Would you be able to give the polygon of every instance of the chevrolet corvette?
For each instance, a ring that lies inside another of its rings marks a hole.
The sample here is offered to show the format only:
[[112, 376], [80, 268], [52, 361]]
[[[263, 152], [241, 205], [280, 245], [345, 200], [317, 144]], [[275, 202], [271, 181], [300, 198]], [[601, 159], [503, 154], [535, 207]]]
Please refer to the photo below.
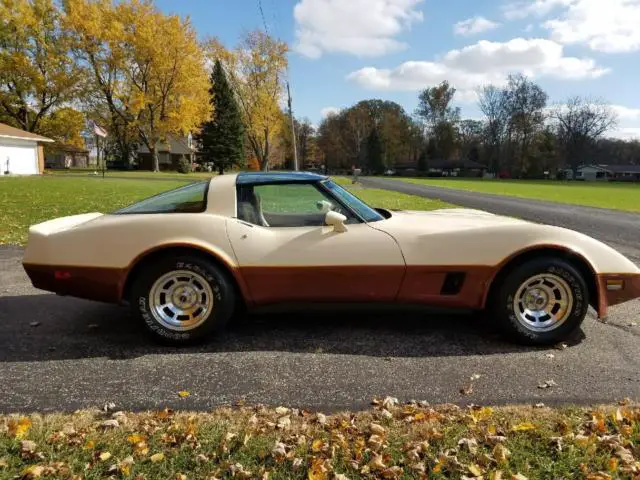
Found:
[[86, 213], [47, 221], [30, 227], [23, 265], [34, 287], [59, 294], [128, 305], [156, 339], [179, 345], [203, 338], [224, 327], [239, 309], [290, 303], [368, 303], [421, 304], [430, 306], [485, 311], [513, 340], [527, 344], [550, 344], [566, 338], [581, 325], [590, 305], [604, 318], [608, 307], [640, 296], [640, 268], [612, 248], [583, 234], [563, 228], [532, 223], [475, 210], [454, 208], [431, 211], [394, 211], [369, 206], [326, 176], [309, 173], [249, 173], [220, 175], [149, 198], [110, 214]]

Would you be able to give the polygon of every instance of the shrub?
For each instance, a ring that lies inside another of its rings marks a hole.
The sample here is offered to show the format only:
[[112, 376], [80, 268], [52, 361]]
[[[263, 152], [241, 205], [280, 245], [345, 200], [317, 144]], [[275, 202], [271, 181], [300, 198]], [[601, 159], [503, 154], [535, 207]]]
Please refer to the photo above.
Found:
[[178, 172], [181, 173], [186, 174], [191, 172], [191, 168], [192, 166], [190, 161], [183, 155], [182, 155], [178, 163]]

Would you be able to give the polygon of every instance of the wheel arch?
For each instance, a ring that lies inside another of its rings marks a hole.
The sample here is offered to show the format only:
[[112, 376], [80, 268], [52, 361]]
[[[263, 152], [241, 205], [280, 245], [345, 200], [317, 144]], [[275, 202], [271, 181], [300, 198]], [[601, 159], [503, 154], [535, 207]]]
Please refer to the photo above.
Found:
[[250, 304], [250, 298], [248, 293], [248, 289], [242, 278], [238, 269], [220, 254], [201, 246], [193, 244], [171, 244], [161, 246], [147, 250], [136, 257], [126, 269], [120, 295], [122, 300], [128, 300], [133, 283], [146, 264], [151, 262], [160, 257], [168, 255], [194, 255], [205, 259], [212, 262], [219, 268], [226, 273], [236, 289], [239, 298], [246, 304]]
[[499, 264], [497, 271], [490, 280], [489, 285], [485, 292], [483, 303], [484, 308], [489, 305], [502, 280], [512, 271], [519, 266], [533, 259], [545, 256], [559, 258], [568, 262], [582, 275], [588, 288], [589, 298], [589, 303], [594, 309], [600, 313], [599, 308], [600, 304], [599, 300], [601, 292], [599, 286], [596, 272], [593, 266], [582, 254], [577, 252], [569, 247], [558, 245], [541, 245], [524, 249], [514, 253]]

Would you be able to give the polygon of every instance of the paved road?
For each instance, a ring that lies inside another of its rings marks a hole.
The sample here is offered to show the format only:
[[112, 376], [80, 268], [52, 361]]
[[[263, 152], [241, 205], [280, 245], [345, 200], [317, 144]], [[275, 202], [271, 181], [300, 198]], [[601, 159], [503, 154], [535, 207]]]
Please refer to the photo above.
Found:
[[[0, 412], [72, 410], [84, 407], [99, 407], [112, 400], [121, 409], [180, 408], [204, 410], [243, 399], [250, 403], [281, 404], [331, 411], [366, 407], [374, 396], [393, 395], [402, 400], [426, 400], [433, 403], [590, 403], [610, 401], [627, 397], [640, 399], [640, 326], [630, 326], [638, 320], [638, 305], [632, 303], [613, 308], [609, 324], [601, 324], [591, 313], [567, 350], [525, 348], [507, 343], [473, 316], [410, 311], [402, 313], [371, 310], [254, 315], [235, 324], [227, 333], [201, 346], [182, 349], [161, 347], [149, 342], [125, 308], [51, 295], [32, 288], [21, 268], [22, 249], [0, 246]], [[472, 395], [462, 396], [459, 391], [475, 373], [482, 376], [474, 382]], [[544, 390], [538, 388], [538, 384], [553, 379], [558, 386]], [[183, 400], [176, 395], [179, 390], [188, 390], [192, 395]]]
[[[369, 177], [360, 179], [363, 185], [432, 198], [452, 203], [463, 207], [479, 209], [502, 215], [512, 216], [531, 221], [561, 226], [582, 232], [609, 244], [640, 265], [640, 214], [629, 213], [605, 209], [562, 204], [528, 199], [486, 194], [433, 186], [421, 185], [390, 179]], [[640, 204], [640, 193], [637, 200]]]

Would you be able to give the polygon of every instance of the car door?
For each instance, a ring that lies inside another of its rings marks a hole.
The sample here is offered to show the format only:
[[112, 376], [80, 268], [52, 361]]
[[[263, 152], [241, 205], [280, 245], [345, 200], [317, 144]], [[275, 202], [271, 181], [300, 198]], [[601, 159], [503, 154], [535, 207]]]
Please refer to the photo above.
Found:
[[[303, 301], [328, 302], [394, 301], [405, 273], [405, 263], [398, 245], [391, 236], [359, 221], [326, 192], [313, 183], [290, 183], [273, 185], [239, 185], [238, 218], [227, 220], [228, 235], [239, 265], [241, 274], [248, 287], [253, 300], [257, 304]], [[343, 213], [347, 218], [347, 230], [339, 233], [323, 222], [328, 209]]]

